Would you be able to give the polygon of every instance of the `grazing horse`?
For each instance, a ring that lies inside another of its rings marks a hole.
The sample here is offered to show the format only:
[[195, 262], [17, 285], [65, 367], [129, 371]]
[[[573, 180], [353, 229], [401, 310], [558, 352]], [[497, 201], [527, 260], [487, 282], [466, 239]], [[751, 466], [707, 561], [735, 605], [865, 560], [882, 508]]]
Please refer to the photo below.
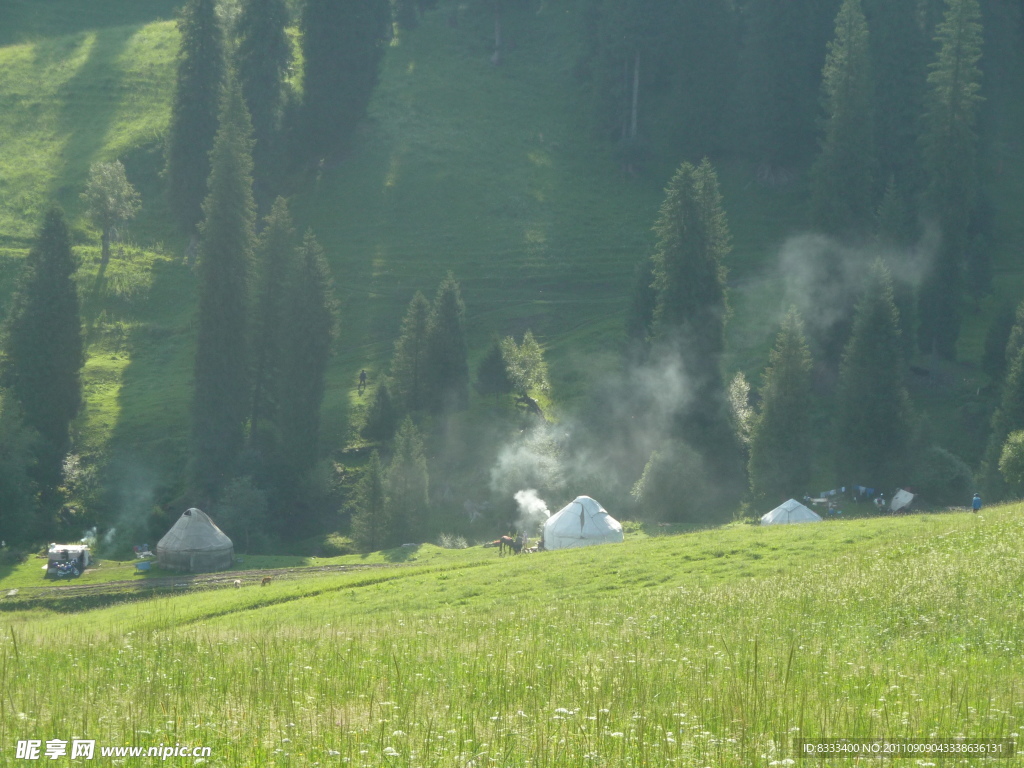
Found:
[[237, 579], [235, 579], [233, 583], [233, 584], [236, 589], [241, 588], [242, 584], [241, 585], [241, 580]]
[[504, 555], [506, 548], [514, 554], [519, 554], [522, 548], [521, 544], [515, 539], [507, 535], [483, 545], [485, 548], [494, 547], [499, 547], [499, 555]]
[[499, 540], [500, 543], [499, 548], [499, 553], [503, 554], [506, 548], [507, 549], [514, 554], [519, 554], [522, 548], [521, 544], [517, 539], [507, 536], [502, 536]]
[[261, 586], [265, 586], [271, 583], [272, 582], [272, 578], [271, 576], [262, 577]]

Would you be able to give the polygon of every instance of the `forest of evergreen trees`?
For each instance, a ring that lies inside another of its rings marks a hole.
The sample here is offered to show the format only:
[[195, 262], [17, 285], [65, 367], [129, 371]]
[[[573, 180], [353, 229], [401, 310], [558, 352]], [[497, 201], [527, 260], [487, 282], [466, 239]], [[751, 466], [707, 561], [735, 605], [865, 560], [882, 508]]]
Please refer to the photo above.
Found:
[[[914, 484], [935, 505], [966, 503], [978, 479], [991, 501], [1024, 489], [1024, 307], [998, 317], [989, 334], [986, 368], [999, 392], [985, 457], [962, 456], [937, 442], [908, 395], [906, 376], [912, 359], [953, 361], [967, 303], [991, 293], [993, 239], [984, 147], [1023, 95], [998, 80], [1024, 66], [1024, 4], [989, 0], [647, 0], [577, 0], [575, 83], [591, 108], [589, 123], [631, 175], [678, 163], [655, 222], [656, 247], [640, 257], [624, 334], [623, 365], [644, 371], [674, 360], [685, 371], [687, 395], [674, 406], [662, 449], [622, 461], [637, 466], [634, 494], [642, 514], [665, 520], [706, 520], [804, 493], [814, 477], [883, 489]], [[512, 400], [540, 413], [536, 398], [549, 389], [542, 346], [532, 334], [494, 339], [471, 380], [461, 285], [450, 272], [431, 299], [419, 291], [410, 299], [386, 373], [373, 382], [362, 438], [374, 450], [353, 489], [340, 495], [322, 490], [326, 447], [318, 432], [329, 358], [340, 332], [334, 281], [315, 232], [295, 233], [287, 200], [296, 171], [352, 150], [356, 126], [365, 117], [393, 31], [411, 34], [436, 3], [377, 0], [244, 0], [228, 30], [216, 0], [187, 0], [178, 20], [181, 39], [163, 179], [169, 207], [198, 271], [189, 464], [177, 498], [164, 501], [209, 507], [246, 546], [331, 530], [342, 507], [357, 546], [371, 550], [437, 534], [431, 520], [430, 447], [451, 438], [450, 423], [476, 397]], [[0, 526], [11, 541], [38, 541], [59, 520], [72, 422], [82, 403], [83, 342], [72, 245], [64, 215], [55, 207], [42, 221], [3, 330], [0, 403]], [[838, 244], [872, 253], [870, 274], [831, 336], [812, 331], [794, 308], [784, 318], [763, 376], [751, 386], [724, 371], [728, 302], [729, 202], [721, 196], [715, 164], [741, 161], [755, 183], [770, 189], [804, 184], [809, 228]], [[139, 202], [119, 163], [95, 169], [83, 197], [102, 236], [105, 264], [111, 227], [134, 216]], [[492, 0], [495, 67], [505, 55], [501, 19], [532, 4], [530, 0]], [[906, 263], [927, 231], [937, 233], [935, 252], [918, 280], [907, 279]], [[302, 83], [290, 83], [290, 26], [299, 31]]]

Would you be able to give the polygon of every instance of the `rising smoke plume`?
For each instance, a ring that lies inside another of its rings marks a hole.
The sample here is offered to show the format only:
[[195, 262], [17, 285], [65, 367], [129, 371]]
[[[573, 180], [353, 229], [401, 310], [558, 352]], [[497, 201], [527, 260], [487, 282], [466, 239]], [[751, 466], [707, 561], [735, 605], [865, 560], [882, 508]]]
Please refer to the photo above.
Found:
[[514, 497], [519, 511], [519, 515], [516, 521], [517, 530], [524, 531], [530, 536], [538, 535], [541, 527], [550, 516], [550, 512], [544, 500], [540, 498], [535, 489], [526, 489], [515, 492]]

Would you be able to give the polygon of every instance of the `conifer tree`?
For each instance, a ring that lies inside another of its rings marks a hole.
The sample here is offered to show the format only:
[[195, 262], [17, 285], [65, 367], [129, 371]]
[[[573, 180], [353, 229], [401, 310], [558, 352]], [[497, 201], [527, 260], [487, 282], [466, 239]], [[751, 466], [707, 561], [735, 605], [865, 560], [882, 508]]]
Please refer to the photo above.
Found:
[[177, 63], [177, 75], [166, 144], [166, 173], [170, 206], [184, 232], [191, 236], [204, 215], [203, 204], [211, 171], [210, 155], [218, 128], [218, 122], [225, 71], [225, 58], [223, 34], [217, 14], [217, 0], [187, 0], [178, 23], [181, 40]]
[[1024, 301], [1016, 310], [1016, 319], [1010, 332], [1005, 351], [1005, 376], [1001, 389], [999, 403], [992, 416], [988, 443], [981, 469], [981, 477], [986, 495], [995, 500], [1003, 498], [1007, 489], [1004, 478], [999, 474], [999, 463], [1005, 443], [1010, 433], [1024, 429]]
[[893, 297], [892, 282], [888, 271], [879, 260], [872, 266], [867, 288], [857, 308], [851, 337], [844, 351], [837, 394], [837, 428], [834, 440], [837, 478], [888, 490], [905, 481], [904, 473], [908, 468], [908, 452], [911, 421], [909, 398], [904, 381], [904, 359], [899, 327], [900, 323]]
[[18, 290], [12, 301], [3, 336], [5, 354], [0, 372], [0, 385], [8, 389], [20, 407], [25, 425], [39, 434], [33, 476], [47, 494], [60, 484], [63, 459], [71, 447], [70, 425], [82, 405], [81, 370], [85, 359], [80, 314], [80, 303], [73, 277], [77, 264], [72, 251], [69, 227], [62, 211], [51, 207], [26, 259]]
[[640, 0], [593, 0], [585, 10], [590, 37], [590, 67], [593, 80], [593, 94], [598, 120], [603, 132], [626, 148], [636, 141], [640, 128], [640, 113], [646, 109], [646, 97], [641, 97], [650, 79], [647, 75], [648, 69], [654, 70], [664, 41], [660, 33], [667, 29], [662, 4], [646, 5]]
[[24, 424], [21, 408], [16, 399], [7, 390], [0, 390], [0, 531], [4, 532], [4, 539], [13, 544], [27, 541], [36, 535], [37, 511], [36, 486], [30, 475], [36, 460], [39, 438], [38, 434]]
[[459, 285], [450, 271], [440, 285], [432, 307], [427, 327], [426, 349], [428, 406], [435, 412], [462, 410], [468, 406], [469, 377], [467, 345], [464, 326], [464, 310]]
[[400, 29], [406, 30], [410, 30], [418, 26], [419, 16], [419, 5], [418, 0], [393, 0], [394, 14], [395, 22]]
[[[653, 259], [654, 286], [657, 293], [655, 316], [656, 336], [662, 339], [673, 337], [693, 359], [707, 361], [714, 368], [724, 349], [724, 327], [727, 309], [724, 259], [730, 250], [730, 235], [715, 172], [706, 158], [699, 167], [683, 162], [671, 180], [655, 226], [658, 242]], [[717, 371], [712, 376], [722, 377]]]
[[285, 328], [285, 291], [296, 265], [296, 238], [286, 200], [279, 197], [264, 222], [264, 227], [257, 242], [255, 252], [259, 272], [253, 340], [253, 402], [251, 420], [251, 434], [254, 439], [260, 440], [261, 421], [265, 418], [276, 424], [277, 405], [282, 393], [275, 390], [280, 380], [280, 368], [285, 342], [283, 335]]
[[284, 316], [283, 343], [278, 371], [279, 382], [275, 389], [278, 397], [277, 431], [280, 437], [278, 463], [282, 470], [282, 489], [292, 489], [303, 474], [313, 466], [317, 456], [321, 407], [325, 389], [326, 372], [332, 344], [337, 332], [337, 308], [332, 277], [323, 251], [312, 232], [307, 232], [299, 251], [296, 265], [286, 285]]
[[997, 311], [990, 323], [985, 336], [984, 349], [981, 362], [981, 368], [989, 377], [992, 383], [1000, 382], [1006, 372], [1008, 344], [1015, 325], [1015, 310], [1011, 304], [1004, 304]]
[[844, 0], [835, 22], [835, 37], [829, 44], [822, 76], [822, 89], [826, 113], [821, 151], [812, 170], [812, 205], [814, 222], [823, 232], [844, 237], [863, 236], [869, 232], [874, 212], [874, 151], [872, 93], [868, 31], [860, 0]]
[[249, 285], [254, 241], [255, 207], [252, 194], [251, 127], [239, 86], [231, 81], [223, 95], [220, 124], [211, 156], [209, 192], [202, 208], [206, 217], [201, 227], [198, 324], [194, 377], [192, 420], [192, 481], [197, 491], [214, 494], [230, 477], [243, 442], [245, 425], [251, 405], [248, 323], [250, 307]]
[[921, 140], [923, 162], [928, 181], [925, 197], [926, 212], [937, 220], [942, 234], [942, 241], [934, 262], [921, 287], [919, 303], [919, 343], [922, 351], [953, 359], [961, 322], [960, 301], [963, 284], [964, 261], [970, 245], [969, 226], [977, 195], [977, 157], [975, 125], [980, 93], [981, 72], [978, 63], [981, 57], [982, 39], [978, 0], [947, 0], [946, 14], [935, 38], [940, 47], [937, 60], [930, 66]]
[[634, 275], [633, 290], [627, 314], [626, 327], [627, 353], [636, 359], [642, 359], [646, 353], [651, 336], [657, 297], [657, 293], [654, 287], [653, 263], [650, 257], [645, 257], [637, 265]]
[[284, 79], [292, 57], [291, 45], [286, 32], [289, 18], [286, 0], [247, 0], [237, 21], [238, 41], [235, 56], [237, 74], [252, 122], [255, 145], [253, 150], [254, 172], [258, 187], [269, 186], [280, 157], [280, 131], [285, 99]]
[[418, 541], [423, 537], [426, 526], [426, 514], [428, 502], [428, 473], [422, 438], [411, 418], [407, 415], [395, 435], [392, 459], [387, 470], [386, 485], [390, 520], [395, 537], [404, 541]]
[[390, 6], [387, 0], [306, 0], [301, 21], [303, 57], [304, 137], [302, 150], [308, 158], [321, 158], [346, 148], [358, 123], [365, 115], [373, 91], [377, 83], [391, 23]]
[[421, 292], [417, 291], [410, 303], [403, 321], [399, 337], [396, 341], [391, 366], [391, 378], [393, 382], [393, 392], [396, 399], [407, 411], [416, 411], [426, 406], [427, 380], [427, 348], [428, 326], [430, 318], [430, 304]]
[[918, 0], [863, 0], [864, 13], [870, 33], [874, 134], [877, 166], [894, 176], [904, 193], [916, 189], [920, 158], [917, 138], [930, 49]]
[[911, 246], [916, 238], [915, 224], [909, 207], [901, 189], [897, 185], [894, 176], [890, 175], [877, 211], [877, 237], [883, 244], [903, 248]]
[[381, 381], [376, 388], [374, 399], [368, 411], [366, 422], [362, 430], [362, 436], [368, 440], [377, 441], [386, 441], [391, 439], [397, 426], [397, 414], [390, 393], [390, 389], [386, 381]]
[[743, 148], [768, 169], [792, 165], [801, 160], [815, 141], [815, 120], [821, 75], [827, 41], [831, 35], [838, 2], [810, 0], [751, 0], [741, 6], [746, 22], [745, 44], [740, 64], [741, 78], [741, 100], [745, 107], [747, 127]]
[[385, 474], [379, 453], [374, 450], [363, 475], [358, 484], [353, 506], [354, 510], [351, 526], [352, 539], [363, 552], [377, 551], [389, 545], [393, 537], [393, 528], [388, 509], [385, 485]]
[[[730, 421], [728, 400], [721, 370], [727, 307], [724, 259], [730, 249], [730, 236], [715, 171], [706, 159], [697, 168], [686, 162], [677, 170], [670, 183], [655, 226], [658, 241], [653, 258], [654, 285], [657, 292], [654, 341], [662, 353], [677, 356], [686, 373], [691, 396], [687, 405], [680, 405], [676, 438], [687, 441], [698, 450], [710, 469], [709, 480], [722, 488], [736, 488], [743, 485], [742, 453]], [[727, 506], [735, 500], [726, 493], [719, 498], [722, 505]]]
[[512, 392], [512, 384], [509, 379], [502, 348], [502, 340], [495, 339], [477, 368], [476, 391], [483, 396], [494, 394], [496, 400], [500, 395]]
[[771, 353], [762, 388], [760, 409], [753, 421], [750, 442], [749, 474], [751, 489], [756, 498], [771, 503], [802, 494], [811, 478], [812, 460], [812, 434], [810, 418], [811, 392], [811, 358], [799, 315], [792, 308], [784, 320]]

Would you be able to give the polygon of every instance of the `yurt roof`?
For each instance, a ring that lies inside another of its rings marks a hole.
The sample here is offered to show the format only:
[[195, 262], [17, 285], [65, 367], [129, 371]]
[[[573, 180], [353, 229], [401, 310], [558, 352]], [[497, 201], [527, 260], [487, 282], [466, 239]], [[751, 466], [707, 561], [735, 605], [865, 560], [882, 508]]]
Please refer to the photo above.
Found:
[[595, 500], [588, 496], [579, 496], [548, 519], [544, 526], [545, 541], [549, 546], [555, 538], [566, 539], [604, 541], [623, 541], [622, 525], [616, 520]]
[[233, 547], [232, 541], [202, 510], [192, 508], [185, 511], [175, 524], [159, 542], [157, 546], [160, 550], [198, 552], [220, 550]]

